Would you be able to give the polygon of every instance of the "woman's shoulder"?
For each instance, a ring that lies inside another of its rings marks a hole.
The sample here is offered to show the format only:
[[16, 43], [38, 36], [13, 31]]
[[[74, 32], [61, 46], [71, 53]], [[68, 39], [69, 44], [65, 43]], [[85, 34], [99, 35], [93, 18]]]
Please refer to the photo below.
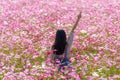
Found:
[[74, 36], [74, 32], [71, 31], [68, 36], [68, 39], [73, 37]]
[[68, 34], [70, 35], [74, 35], [74, 32], [72, 31]]

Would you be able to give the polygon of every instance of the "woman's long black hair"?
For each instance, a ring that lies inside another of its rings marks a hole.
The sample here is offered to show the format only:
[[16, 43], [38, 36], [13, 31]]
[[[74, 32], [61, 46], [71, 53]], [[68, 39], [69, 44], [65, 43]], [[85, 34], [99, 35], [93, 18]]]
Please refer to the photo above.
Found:
[[63, 29], [59, 29], [58, 31], [57, 29], [55, 41], [53, 45], [53, 49], [54, 49], [58, 50], [54, 52], [55, 54], [60, 55], [64, 53], [65, 47], [67, 43], [66, 38], [66, 34], [64, 30]]

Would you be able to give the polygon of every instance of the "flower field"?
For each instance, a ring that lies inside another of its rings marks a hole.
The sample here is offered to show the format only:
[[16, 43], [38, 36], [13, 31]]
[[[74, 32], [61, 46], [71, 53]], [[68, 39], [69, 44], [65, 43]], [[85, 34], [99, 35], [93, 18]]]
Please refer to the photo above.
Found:
[[[0, 0], [0, 80], [120, 80], [120, 0]], [[55, 39], [55, 34], [58, 29], [64, 29], [67, 35], [67, 38], [73, 26], [80, 11], [82, 12], [82, 16], [80, 20], [79, 24], [76, 29], [73, 42], [71, 49], [71, 57], [72, 69], [65, 67], [61, 73], [57, 73], [57, 67], [50, 63], [50, 59], [48, 53]]]

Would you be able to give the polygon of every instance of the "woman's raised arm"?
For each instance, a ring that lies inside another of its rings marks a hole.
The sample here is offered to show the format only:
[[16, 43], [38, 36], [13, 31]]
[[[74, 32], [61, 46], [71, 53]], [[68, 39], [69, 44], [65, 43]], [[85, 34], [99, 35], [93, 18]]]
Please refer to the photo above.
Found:
[[81, 13], [83, 12], [80, 12], [74, 25], [71, 31], [72, 32], [74, 32], [75, 28], [76, 28], [81, 17]]

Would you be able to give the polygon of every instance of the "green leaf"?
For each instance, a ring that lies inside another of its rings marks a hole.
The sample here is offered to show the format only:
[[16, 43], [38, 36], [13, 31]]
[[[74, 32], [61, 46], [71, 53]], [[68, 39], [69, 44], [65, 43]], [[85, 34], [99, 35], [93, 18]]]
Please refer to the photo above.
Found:
[[6, 54], [10, 54], [9, 50], [4, 50], [5, 55]]

